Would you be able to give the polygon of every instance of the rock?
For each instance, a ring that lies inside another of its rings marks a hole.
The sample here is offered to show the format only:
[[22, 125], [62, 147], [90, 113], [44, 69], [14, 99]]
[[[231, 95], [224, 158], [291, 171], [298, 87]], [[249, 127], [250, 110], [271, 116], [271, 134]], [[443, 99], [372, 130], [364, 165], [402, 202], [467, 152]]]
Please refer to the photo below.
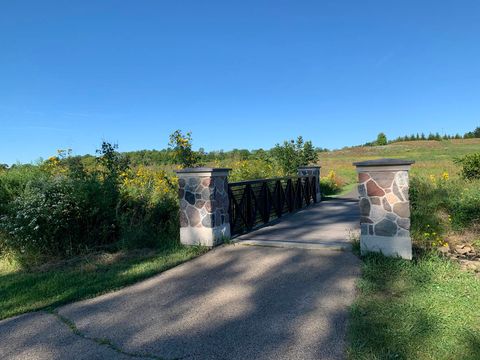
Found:
[[393, 192], [401, 201], [405, 200], [402, 195], [399, 188], [396, 183], [394, 183], [393, 188]]
[[360, 197], [363, 198], [361, 197], [365, 197], [367, 196], [366, 193], [366, 189], [365, 185], [361, 184], [362, 185], [358, 185], [358, 192]]
[[386, 219], [385, 219], [376, 224], [375, 227], [375, 235], [382, 236], [392, 236], [396, 235], [397, 231], [397, 225], [391, 221]]
[[408, 230], [410, 230], [410, 219], [406, 218], [400, 218], [397, 220], [397, 224], [402, 228]]
[[470, 248], [465, 248], [464, 245], [457, 245], [455, 248], [455, 250], [458, 254], [463, 255], [469, 252], [470, 250]]
[[189, 204], [194, 205], [196, 201], [194, 193], [190, 192], [191, 191], [186, 191], [185, 195], [185, 199]]
[[358, 179], [359, 183], [362, 183], [370, 179], [370, 175], [367, 173], [359, 173], [358, 175]]
[[392, 209], [389, 203], [386, 198], [385, 196], [382, 200], [383, 206], [386, 211], [390, 212]]
[[379, 197], [373, 197], [370, 199], [372, 204], [376, 205], [380, 205], [381, 203], [381, 201]]
[[385, 193], [374, 181], [370, 180], [367, 183], [367, 194], [370, 196], [381, 196], [385, 195]]
[[400, 202], [393, 205], [393, 211], [398, 215], [403, 218], [408, 218], [410, 217], [410, 213], [409, 202]]
[[370, 174], [372, 177], [379, 186], [384, 189], [389, 188], [391, 187], [395, 176], [395, 172], [375, 172]]
[[362, 198], [359, 203], [360, 211], [360, 215], [363, 216], [369, 216], [370, 212], [370, 203], [368, 199], [366, 198]]
[[190, 224], [190, 226], [195, 226], [199, 224], [200, 222], [200, 216], [199, 212], [196, 208], [192, 206], [188, 206], [186, 210], [186, 214], [189, 220]]
[[438, 247], [437, 250], [440, 253], [445, 256], [449, 253], [449, 247], [445, 246], [440, 246], [442, 247]]

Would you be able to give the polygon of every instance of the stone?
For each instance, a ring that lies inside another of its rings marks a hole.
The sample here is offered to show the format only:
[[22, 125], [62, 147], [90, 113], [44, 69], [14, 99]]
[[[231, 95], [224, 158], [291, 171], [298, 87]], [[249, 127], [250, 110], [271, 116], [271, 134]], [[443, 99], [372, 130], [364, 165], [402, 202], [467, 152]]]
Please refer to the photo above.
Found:
[[191, 227], [192, 226], [197, 226], [200, 222], [200, 216], [199, 212], [196, 208], [192, 206], [188, 206], [186, 210], [186, 214], [188, 218]]
[[358, 192], [360, 197], [365, 197], [367, 196], [366, 189], [365, 185], [361, 184], [359, 185], [358, 186]]
[[370, 218], [365, 216], [361, 216], [360, 218], [360, 222], [361, 224], [366, 223], [373, 223], [373, 222]]
[[205, 208], [207, 212], [212, 212], [212, 202], [210, 201], [206, 201], [204, 205], [204, 209]]
[[407, 186], [403, 186], [400, 191], [401, 191], [402, 195], [404, 199], [404, 200], [408, 201], [409, 199], [409, 187]]
[[381, 220], [385, 215], [385, 211], [382, 206], [376, 205], [372, 205], [370, 211], [370, 216], [369, 214], [370, 219], [374, 222], [377, 222]]
[[470, 250], [470, 248], [468, 247], [464, 247], [464, 245], [458, 245], [455, 247], [455, 251], [459, 254], [463, 255], [468, 253]]
[[208, 177], [209, 178], [203, 178], [201, 182], [204, 187], [210, 187], [212, 183], [213, 183], [212, 178]]
[[385, 195], [385, 194], [384, 190], [379, 187], [373, 180], [369, 180], [367, 183], [367, 195], [370, 196], [381, 196]]
[[196, 192], [195, 197], [197, 200], [198, 200], [202, 198], [201, 194], [197, 193]]
[[369, 225], [369, 235], [374, 235], [374, 225]]
[[387, 219], [383, 219], [383, 220], [376, 224], [374, 229], [375, 233], [375, 235], [380, 236], [395, 236], [397, 232], [397, 225], [391, 221]]
[[359, 183], [362, 183], [370, 179], [370, 175], [367, 173], [359, 173], [358, 175], [358, 179]]
[[368, 226], [370, 225], [362, 223], [361, 226], [361, 235], [367, 235], [368, 233]]
[[191, 177], [189, 178], [188, 179], [188, 186], [193, 189], [194, 189], [199, 185], [200, 181], [201, 180], [197, 177]]
[[387, 213], [386, 215], [386, 219], [391, 220], [393, 222], [395, 222], [398, 218], [398, 216], [396, 214], [392, 213]]
[[214, 220], [215, 226], [220, 226], [221, 224], [221, 212], [218, 208], [217, 211], [216, 210]]
[[380, 205], [381, 203], [380, 197], [371, 197], [370, 200], [372, 204], [376, 205]]
[[397, 224], [402, 228], [406, 230], [410, 230], [410, 226], [411, 226], [409, 218], [398, 218], [397, 220]]
[[207, 212], [205, 208], [201, 208], [200, 211], [200, 215], [202, 218], [206, 216], [207, 214]]
[[366, 198], [362, 198], [359, 203], [360, 211], [361, 216], [369, 216], [370, 212], [370, 208], [371, 208], [369, 200]]
[[181, 178], [178, 180], [178, 183], [180, 188], [184, 188], [186, 183], [185, 179]]
[[205, 227], [210, 228], [214, 226], [215, 220], [215, 214], [211, 214], [207, 216], [205, 216], [202, 220], [202, 225]]
[[185, 190], [183, 188], [179, 188], [178, 193], [179, 199], [183, 199], [185, 194]]
[[395, 177], [395, 172], [371, 172], [370, 174], [371, 176], [380, 187], [384, 189], [389, 188], [392, 186], [393, 181]]
[[401, 187], [406, 186], [408, 186], [408, 175], [407, 171], [398, 171], [395, 176], [395, 181], [397, 185]]
[[387, 199], [384, 197], [382, 200], [382, 202], [383, 206], [386, 211], [390, 212], [392, 209]]
[[409, 202], [400, 202], [393, 205], [393, 212], [394, 212], [398, 215], [403, 218], [409, 218], [410, 216], [410, 211]]
[[189, 204], [194, 205], [196, 201], [195, 196], [192, 192], [188, 191], [185, 194], [185, 199]]
[[195, 207], [198, 209], [200, 209], [204, 206], [206, 202], [203, 200], [197, 200], [195, 203]]
[[389, 193], [387, 194], [386, 194], [385, 198], [389, 205], [393, 205], [401, 200], [393, 193]]
[[438, 247], [437, 250], [439, 253], [445, 256], [446, 255], [449, 253], [449, 249], [448, 246], [440, 246], [442, 247]]
[[188, 227], [189, 225], [188, 218], [185, 212], [186, 211], [180, 210], [179, 215], [180, 227]]
[[186, 208], [189, 204], [186, 200], [182, 199], [180, 201], [180, 208], [182, 209], [186, 209]]
[[398, 198], [402, 201], [404, 200], [403, 195], [401, 193], [399, 188], [396, 183], [394, 183], [392, 188], [393, 190], [393, 192], [397, 198]]
[[202, 191], [201, 196], [201, 198], [204, 200], [210, 200], [214, 198], [214, 192], [211, 191], [210, 188], [206, 188]]
[[402, 237], [408, 237], [410, 236], [410, 232], [408, 230], [402, 229], [398, 229], [397, 236]]

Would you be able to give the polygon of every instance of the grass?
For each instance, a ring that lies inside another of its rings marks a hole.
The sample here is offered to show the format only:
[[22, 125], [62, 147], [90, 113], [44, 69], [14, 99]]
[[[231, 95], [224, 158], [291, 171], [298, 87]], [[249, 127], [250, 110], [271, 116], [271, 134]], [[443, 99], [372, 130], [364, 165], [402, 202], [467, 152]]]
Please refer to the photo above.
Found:
[[457, 177], [460, 169], [457, 165], [453, 163], [453, 158], [476, 152], [480, 152], [480, 139], [460, 139], [456, 140], [428, 141], [411, 141], [395, 143], [384, 146], [362, 147], [354, 147], [328, 152], [324, 152], [320, 153], [320, 164], [322, 167], [322, 175], [327, 175], [331, 169], [339, 176], [347, 182], [351, 184], [356, 182], [356, 174], [355, 167], [351, 164], [354, 162], [379, 158], [406, 158], [417, 161], [412, 167], [411, 173], [413, 176], [418, 175], [440, 175], [445, 171], [449, 173], [452, 178]]
[[166, 270], [206, 252], [206, 248], [200, 247], [179, 247], [158, 252], [152, 250], [123, 253], [89, 255], [88, 257], [67, 262], [45, 269], [40, 268], [27, 270], [22, 270], [4, 260], [0, 260], [0, 319], [31, 311], [47, 308], [52, 308], [66, 303], [96, 296], [131, 284]]
[[348, 354], [350, 360], [401, 359], [437, 360], [448, 359], [480, 359], [480, 281], [472, 273], [462, 272], [457, 264], [432, 254], [419, 256], [413, 261], [394, 259], [372, 254], [363, 258], [362, 277], [358, 284], [359, 293], [351, 311]]

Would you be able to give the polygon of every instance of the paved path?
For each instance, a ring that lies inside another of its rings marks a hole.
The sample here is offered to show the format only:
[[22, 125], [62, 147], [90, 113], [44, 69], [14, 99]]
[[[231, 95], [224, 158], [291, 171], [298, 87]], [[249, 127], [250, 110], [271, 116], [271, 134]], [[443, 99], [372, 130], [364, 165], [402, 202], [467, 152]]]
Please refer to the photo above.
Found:
[[[61, 307], [53, 314], [43, 312], [29, 313], [0, 322], [0, 359], [260, 359], [344, 359], [346, 323], [348, 308], [354, 298], [354, 283], [359, 273], [358, 259], [349, 252], [312, 249], [245, 246], [235, 244], [218, 248], [198, 258], [135, 285], [92, 299]], [[352, 202], [337, 200], [324, 208], [339, 210], [333, 218], [342, 219], [341, 208], [348, 214]], [[317, 237], [293, 229], [289, 240], [319, 241]], [[306, 210], [300, 218], [310, 223], [316, 222], [315, 217]], [[340, 241], [332, 232], [331, 241]], [[321, 211], [312, 207], [311, 211], [321, 215]]]

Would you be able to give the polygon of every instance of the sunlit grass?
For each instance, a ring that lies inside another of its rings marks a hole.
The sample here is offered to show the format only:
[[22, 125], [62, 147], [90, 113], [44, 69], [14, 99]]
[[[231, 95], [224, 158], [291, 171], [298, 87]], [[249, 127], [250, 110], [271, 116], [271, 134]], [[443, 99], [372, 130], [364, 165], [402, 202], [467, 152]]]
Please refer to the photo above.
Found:
[[433, 255], [420, 256], [415, 261], [410, 261], [388, 258], [378, 255], [370, 255], [363, 259], [362, 272], [357, 299], [351, 309], [351, 317], [349, 331], [350, 345], [348, 351], [351, 360], [400, 359], [437, 360], [448, 359], [480, 359], [480, 280], [471, 273], [462, 272], [457, 264]]
[[59, 305], [78, 300], [92, 297], [129, 285], [173, 267], [205, 252], [207, 248], [199, 247], [178, 247], [169, 250], [108, 254], [89, 256], [74, 263], [65, 263], [45, 270], [39, 269], [22, 270], [16, 262], [9, 262], [5, 259], [0, 260], [0, 319], [26, 312]]

